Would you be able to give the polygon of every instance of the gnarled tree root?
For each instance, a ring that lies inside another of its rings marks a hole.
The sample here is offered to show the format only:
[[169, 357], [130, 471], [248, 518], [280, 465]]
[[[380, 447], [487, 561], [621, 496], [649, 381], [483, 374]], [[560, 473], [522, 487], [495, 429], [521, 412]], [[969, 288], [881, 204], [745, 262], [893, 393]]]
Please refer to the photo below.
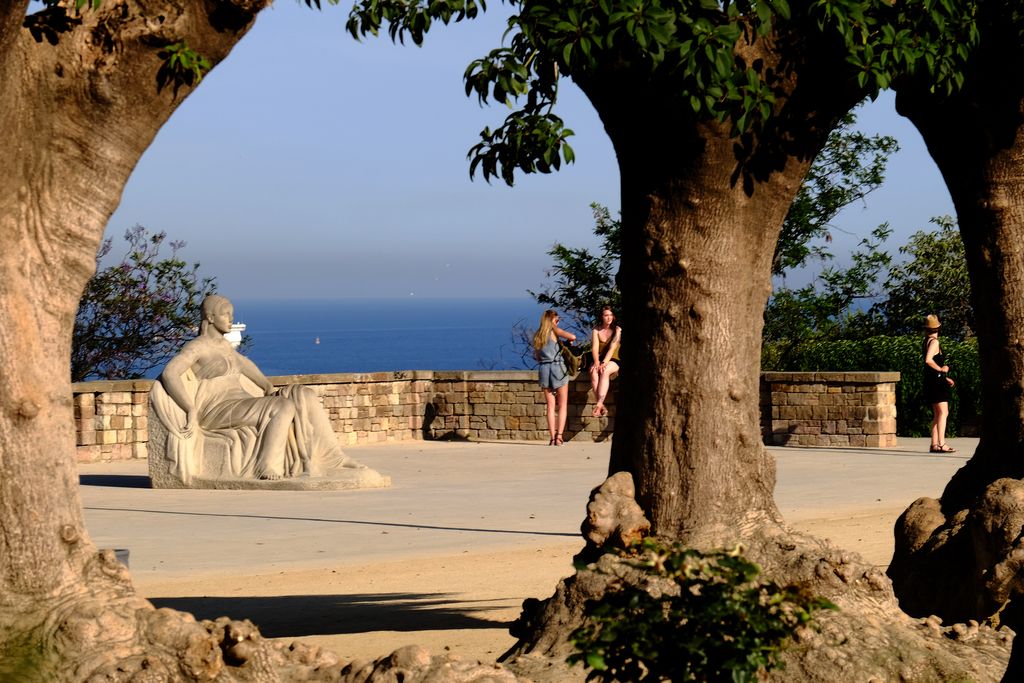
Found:
[[[706, 550], [743, 544], [745, 556], [761, 565], [763, 578], [802, 587], [835, 603], [840, 610], [816, 612], [814, 629], [801, 629], [784, 655], [785, 668], [771, 673], [771, 678], [788, 681], [889, 680], [922, 681], [950, 680], [999, 681], [1007, 667], [1013, 633], [972, 622], [944, 627], [936, 616], [916, 620], [899, 609], [888, 577], [877, 568], [866, 564], [858, 555], [835, 548], [828, 543], [793, 531], [776, 522], [763, 521], [742, 527], [738, 539], [733, 531], [704, 533], [693, 546]], [[558, 585], [554, 595], [545, 601], [527, 600], [512, 632], [520, 641], [500, 659], [514, 671], [535, 680], [583, 680], [585, 672], [578, 666], [570, 670], [563, 662], [573, 649], [567, 635], [583, 623], [584, 605], [625, 581], [655, 592], [661, 588], [627, 560], [590, 546], [578, 556], [591, 562]], [[605, 524], [614, 529], [615, 520], [605, 520]]]
[[894, 555], [888, 571], [901, 606], [908, 614], [919, 616], [935, 614], [948, 621], [976, 620], [981, 621], [997, 619], [1007, 602], [1024, 588], [1024, 484], [1019, 479], [1003, 478], [992, 482], [972, 506], [945, 515], [938, 499], [919, 498], [900, 517], [895, 526], [896, 541]]

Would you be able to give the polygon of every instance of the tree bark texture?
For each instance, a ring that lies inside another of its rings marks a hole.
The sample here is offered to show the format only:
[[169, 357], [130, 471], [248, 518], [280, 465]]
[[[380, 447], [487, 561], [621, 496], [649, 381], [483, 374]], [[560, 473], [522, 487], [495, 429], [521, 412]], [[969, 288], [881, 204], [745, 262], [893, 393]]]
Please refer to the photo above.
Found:
[[[579, 83], [597, 109], [614, 144], [622, 177], [622, 260], [618, 283], [623, 294], [623, 369], [610, 473], [628, 471], [634, 476], [637, 501], [650, 520], [652, 535], [705, 549], [741, 544], [770, 580], [799, 585], [840, 605], [840, 612], [820, 615], [821, 636], [804, 635], [779, 680], [894, 680], [995, 679], [1002, 673], [1008, 657], [1008, 634], [972, 624], [942, 628], [940, 620], [913, 621], [900, 612], [887, 577], [858, 558], [786, 528], [773, 501], [775, 467], [761, 441], [758, 410], [760, 338], [763, 310], [770, 291], [771, 260], [781, 223], [805, 173], [835, 122], [862, 96], [835, 76], [838, 69], [823, 46], [780, 83], [774, 124], [760, 135], [735, 138], [726, 125], [694, 121], [686, 107], [640, 81], [614, 75]], [[536, 676], [535, 656], [562, 657], [569, 652], [568, 634], [582, 623], [583, 605], [627, 577], [606, 555], [563, 582], [547, 601], [529, 601], [512, 633], [521, 639], [506, 656], [515, 670]], [[751, 45], [748, 60], [777, 65], [789, 42]], [[587, 561], [601, 554], [588, 548]]]
[[344, 663], [335, 655], [315, 647], [264, 640], [253, 623], [226, 618], [197, 622], [191, 615], [154, 607], [135, 593], [128, 572], [110, 550], [98, 551], [85, 529], [79, 493], [70, 380], [70, 341], [79, 298], [94, 269], [97, 246], [131, 171], [160, 128], [192, 88], [190, 84], [157, 86], [163, 48], [181, 41], [215, 65], [225, 58], [270, 0], [103, 0], [99, 9], [75, 12], [71, 0], [27, 18], [27, 1], [0, 4], [0, 145], [5, 169], [0, 179], [0, 262], [0, 681], [360, 681], [515, 681], [514, 673], [494, 667], [408, 647], [372, 662]]
[[[902, 607], [912, 615], [936, 614], [947, 620], [1003, 619], [1020, 611], [1006, 609], [1007, 601], [1020, 596], [1024, 574], [1024, 418], [1024, 127], [1024, 78], [1014, 69], [1007, 70], [1005, 48], [1019, 43], [989, 18], [983, 30], [982, 46], [968, 70], [965, 89], [946, 100], [932, 96], [926, 87], [904, 86], [898, 91], [897, 108], [917, 126], [943, 176], [954, 202], [967, 257], [977, 331], [982, 390], [982, 433], [975, 455], [953, 477], [939, 499], [918, 499], [901, 517], [896, 526], [896, 550], [889, 571]], [[1024, 623], [1009, 624], [1018, 630]]]
[[273, 658], [253, 627], [236, 622], [198, 624], [187, 615], [159, 610], [135, 595], [126, 569], [108, 552], [98, 552], [85, 529], [79, 495], [69, 368], [71, 330], [79, 297], [95, 266], [95, 253], [107, 221], [136, 162], [190, 88], [156, 87], [162, 47], [182, 40], [216, 65], [245, 33], [265, 1], [236, 0], [232, 2], [105, 0], [99, 9], [74, 12], [69, 1], [26, 20], [27, 2], [6, 3], [0, 14], [0, 143], [5, 169], [0, 181], [0, 410], [0, 680], [125, 680], [146, 670], [156, 680], [212, 680], [246, 661], [249, 673], [270, 670]]
[[771, 259], [783, 220], [809, 166], [836, 122], [863, 94], [827, 70], [829, 46], [812, 48], [824, 68], [801, 63], [799, 74], [785, 52], [794, 49], [791, 38], [761, 38], [739, 49], [744, 60], [777, 74], [775, 114], [769, 126], [757, 133], [735, 137], [729, 123], [695, 120], [688, 101], [673, 97], [667, 85], [612, 72], [579, 83], [599, 112], [618, 156], [622, 191], [622, 256], [619, 280], [624, 310], [623, 368], [610, 472], [629, 471], [635, 478], [638, 501], [650, 519], [653, 533], [707, 546], [732, 544], [780, 521], [773, 499], [775, 465], [762, 444], [759, 416], [759, 358], [764, 306], [770, 293]]

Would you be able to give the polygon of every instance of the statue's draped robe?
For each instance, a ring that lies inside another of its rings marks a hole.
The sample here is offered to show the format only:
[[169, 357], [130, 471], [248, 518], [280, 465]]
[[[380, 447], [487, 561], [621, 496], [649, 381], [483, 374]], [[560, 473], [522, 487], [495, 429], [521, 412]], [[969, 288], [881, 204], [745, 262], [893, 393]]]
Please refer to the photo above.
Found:
[[227, 373], [200, 380], [190, 369], [183, 377], [183, 382], [198, 410], [199, 428], [186, 434], [186, 414], [166, 392], [159, 381], [154, 382], [150, 398], [155, 417], [168, 429], [166, 456], [172, 463], [172, 472], [187, 484], [202, 472], [202, 458], [205, 440], [215, 439], [225, 441], [229, 451], [227, 471], [220, 473], [221, 477], [258, 478], [264, 475], [270, 458], [280, 458], [282, 454], [264, 453], [263, 435], [270, 418], [269, 412], [274, 397], [284, 397], [294, 404], [296, 415], [291, 426], [283, 459], [283, 477], [292, 477], [306, 473], [316, 477], [343, 465], [346, 459], [337, 441], [324, 410], [312, 390], [300, 385], [287, 385], [271, 396], [266, 396], [227, 359]]

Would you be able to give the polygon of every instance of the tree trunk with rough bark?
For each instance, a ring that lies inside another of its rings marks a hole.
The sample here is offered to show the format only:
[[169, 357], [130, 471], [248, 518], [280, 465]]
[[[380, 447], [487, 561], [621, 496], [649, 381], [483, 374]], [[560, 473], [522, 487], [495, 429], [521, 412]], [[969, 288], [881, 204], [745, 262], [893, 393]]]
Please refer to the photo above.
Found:
[[153, 606], [134, 592], [128, 571], [110, 551], [98, 551], [85, 529], [79, 494], [70, 372], [70, 345], [75, 314], [84, 285], [95, 270], [95, 255], [106, 224], [137, 161], [195, 83], [159, 77], [166, 63], [164, 47], [182, 42], [215, 65], [225, 58], [271, 0], [103, 0], [98, 9], [73, 10], [73, 0], [26, 17], [29, 1], [0, 3], [0, 145], [5, 169], [0, 179], [0, 272], [0, 681], [377, 681], [406, 680], [515, 681], [509, 671], [409, 647], [372, 661], [344, 665], [338, 656], [315, 647], [264, 640], [253, 623], [226, 618], [197, 622], [191, 615]]
[[1019, 536], [1024, 523], [1024, 247], [1024, 79], [1015, 69], [1006, 69], [1008, 49], [1020, 48], [1011, 26], [1002, 27], [990, 15], [984, 29], [982, 45], [967, 74], [965, 89], [947, 100], [932, 96], [925, 87], [908, 86], [898, 89], [897, 107], [919, 130], [944, 178], [955, 205], [971, 278], [983, 392], [981, 440], [971, 460], [954, 475], [939, 499], [921, 498], [908, 508], [896, 525], [896, 549], [889, 571], [902, 607], [911, 615], [935, 614], [947, 620], [1000, 620], [1017, 629], [1024, 626], [1018, 606], [1006, 607], [1024, 588], [1024, 540]]
[[[652, 535], [703, 549], [743, 546], [746, 555], [762, 566], [765, 578], [801, 586], [840, 605], [840, 612], [819, 615], [820, 634], [804, 633], [788, 655], [780, 680], [992, 680], [1006, 668], [1008, 635], [975, 625], [943, 630], [937, 623], [910, 619], [899, 610], [886, 575], [854, 555], [786, 528], [774, 503], [775, 466], [762, 443], [759, 418], [759, 367], [762, 315], [770, 290], [771, 259], [782, 221], [810, 163], [837, 119], [861, 97], [857, 90], [836, 80], [825, 51], [811, 51], [816, 58], [787, 80], [772, 127], [755, 138], [734, 138], [726, 125], [691, 120], [685, 107], [633, 83], [609, 79], [580, 84], [596, 107], [616, 148], [622, 180], [622, 259], [619, 281], [623, 296], [624, 345], [617, 419], [609, 473], [629, 471], [635, 480], [637, 502], [650, 519]], [[589, 546], [579, 557], [592, 562], [562, 583], [547, 601], [528, 601], [512, 633], [521, 639], [504, 657], [514, 670], [541, 678], [551, 659], [563, 659], [572, 649], [566, 636], [582, 623], [584, 604], [636, 576], [598, 548]], [[782, 61], [764, 41], [751, 49], [763, 52], [747, 56], [775, 66]]]
[[[274, 659], [251, 626], [240, 622], [198, 623], [188, 615], [154, 608], [134, 593], [127, 570], [108, 551], [98, 552], [85, 529], [79, 494], [69, 367], [71, 332], [80, 294], [95, 265], [95, 253], [106, 224], [139, 157], [190, 88], [156, 87], [163, 47], [183, 40], [216, 65], [245, 33], [267, 1], [204, 2], [197, 0], [175, 2], [105, 1], [98, 10], [73, 11], [71, 1], [26, 19], [27, 1], [5, 3], [0, 13], [0, 145], [5, 167], [0, 182], [0, 266], [0, 680], [126, 680], [137, 674], [149, 680], [212, 680], [241, 665], [250, 674], [270, 669]], [[307, 666], [318, 660], [307, 652]]]
[[[619, 159], [622, 193], [622, 257], [619, 278], [626, 323], [620, 404], [609, 472], [628, 471], [634, 475], [638, 500], [652, 522], [652, 533], [698, 544], [735, 542], [752, 529], [780, 524], [773, 498], [775, 467], [763, 446], [758, 412], [760, 341], [764, 307], [770, 292], [771, 258], [783, 219], [806, 172], [837, 117], [855, 103], [859, 93], [840, 84], [819, 90], [808, 100], [793, 74], [779, 86], [786, 89], [770, 128], [755, 136], [733, 137], [728, 123], [694, 121], [686, 103], [665, 96], [664, 90], [646, 83], [581, 83], [603, 120]], [[766, 39], [748, 47], [747, 59], [777, 66], [781, 58]]]

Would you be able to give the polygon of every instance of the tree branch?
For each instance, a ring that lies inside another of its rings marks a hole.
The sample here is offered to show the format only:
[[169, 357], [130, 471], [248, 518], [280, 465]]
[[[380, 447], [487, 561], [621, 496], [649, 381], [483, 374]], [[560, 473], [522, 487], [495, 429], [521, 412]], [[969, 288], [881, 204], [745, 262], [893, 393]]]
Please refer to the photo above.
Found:
[[6, 3], [0, 3], [0, 70], [1, 72], [11, 45], [18, 34], [29, 4], [29, 0], [10, 0]]

